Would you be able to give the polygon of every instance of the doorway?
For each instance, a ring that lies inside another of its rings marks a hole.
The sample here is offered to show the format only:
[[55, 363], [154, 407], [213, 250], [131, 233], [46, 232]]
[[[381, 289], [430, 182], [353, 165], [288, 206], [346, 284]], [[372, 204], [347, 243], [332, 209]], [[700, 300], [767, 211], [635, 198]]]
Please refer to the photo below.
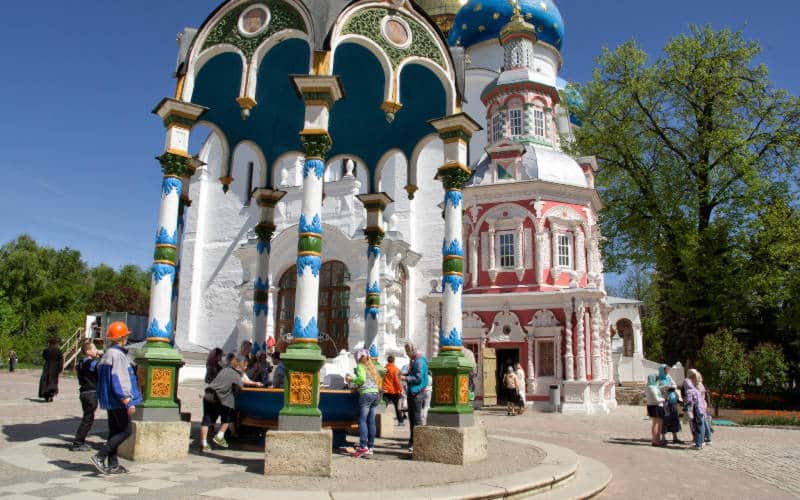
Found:
[[498, 404], [503, 405], [507, 403], [507, 399], [503, 385], [503, 379], [504, 375], [507, 371], [509, 366], [513, 367], [515, 363], [519, 362], [520, 358], [520, 352], [518, 348], [513, 348], [511, 349], [496, 349], [496, 389], [498, 396]]

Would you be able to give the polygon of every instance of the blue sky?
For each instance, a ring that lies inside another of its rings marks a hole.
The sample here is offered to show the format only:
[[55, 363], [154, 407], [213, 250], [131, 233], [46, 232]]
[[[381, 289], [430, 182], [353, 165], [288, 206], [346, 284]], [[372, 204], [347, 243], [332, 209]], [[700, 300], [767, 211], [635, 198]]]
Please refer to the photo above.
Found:
[[[160, 168], [154, 159], [163, 149], [163, 126], [150, 111], [161, 98], [174, 93], [175, 35], [185, 26], [198, 26], [217, 5], [217, 0], [60, 1], [44, 0], [36, 2], [4, 2], [0, 25], [0, 111], [0, 243], [26, 232], [47, 246], [77, 248], [91, 265], [103, 262], [117, 267], [130, 262], [144, 267], [150, 264], [159, 206]], [[562, 0], [557, 2], [566, 20], [563, 77], [580, 82], [590, 77], [593, 62], [603, 45], [613, 47], [633, 37], [654, 56], [671, 36], [685, 31], [690, 22], [744, 30], [747, 37], [760, 40], [764, 48], [763, 62], [768, 63], [774, 83], [800, 94], [800, 67], [795, 50], [800, 40], [795, 23], [800, 16], [800, 2], [779, 1], [707, 0], [660, 2], [636, 0]]]

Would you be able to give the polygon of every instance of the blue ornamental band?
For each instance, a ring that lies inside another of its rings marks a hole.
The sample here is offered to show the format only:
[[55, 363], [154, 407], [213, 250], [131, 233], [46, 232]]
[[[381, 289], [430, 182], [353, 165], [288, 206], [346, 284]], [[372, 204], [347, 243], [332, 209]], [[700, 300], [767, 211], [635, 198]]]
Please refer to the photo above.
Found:
[[304, 273], [307, 266], [311, 268], [311, 271], [314, 277], [319, 277], [322, 262], [320, 257], [312, 255], [304, 255], [297, 258], [297, 269], [298, 277], [302, 277]]
[[317, 321], [316, 317], [311, 318], [306, 326], [302, 326], [302, 320], [300, 316], [295, 317], [292, 333], [294, 339], [317, 339], [319, 336]]
[[160, 327], [157, 320], [153, 319], [146, 333], [147, 337], [149, 338], [170, 339], [172, 335], [172, 323], [170, 319], [167, 323], [163, 329]]
[[317, 179], [322, 179], [325, 169], [325, 165], [323, 161], [318, 159], [307, 159], [304, 164], [303, 173], [303, 177], [305, 178], [313, 171]]
[[162, 184], [162, 192], [164, 197], [169, 196], [173, 191], [177, 191], [177, 195], [180, 197], [182, 193], [182, 180], [172, 177], [164, 177]]
[[461, 333], [454, 327], [446, 336], [442, 330], [440, 330], [440, 347], [461, 347], [463, 346]]

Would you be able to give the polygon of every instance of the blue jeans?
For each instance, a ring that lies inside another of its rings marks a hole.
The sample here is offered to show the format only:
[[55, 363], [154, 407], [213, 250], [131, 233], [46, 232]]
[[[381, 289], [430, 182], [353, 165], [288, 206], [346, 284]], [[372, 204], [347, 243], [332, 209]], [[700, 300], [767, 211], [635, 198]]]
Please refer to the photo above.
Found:
[[700, 414], [699, 412], [695, 412], [695, 424], [697, 431], [694, 436], [694, 443], [696, 447], [700, 447], [703, 445], [706, 426], [705, 421], [705, 415]]
[[711, 442], [711, 425], [708, 416], [704, 416], [704, 439], [706, 443]]
[[365, 393], [359, 395], [359, 405], [360, 409], [359, 422], [359, 431], [360, 435], [359, 448], [373, 448], [376, 434], [375, 412], [379, 402], [379, 397], [377, 393]]

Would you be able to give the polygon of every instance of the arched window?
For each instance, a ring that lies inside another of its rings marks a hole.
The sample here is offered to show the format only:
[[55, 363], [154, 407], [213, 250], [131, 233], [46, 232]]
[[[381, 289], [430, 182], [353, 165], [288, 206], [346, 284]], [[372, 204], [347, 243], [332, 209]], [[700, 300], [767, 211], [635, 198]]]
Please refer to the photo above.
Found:
[[628, 319], [622, 319], [617, 322], [617, 334], [623, 339], [623, 356], [628, 357], [632, 357], [634, 353], [633, 330], [632, 322]]
[[[343, 349], [348, 350], [349, 324], [348, 325], [350, 290], [347, 284], [350, 279], [349, 271], [343, 263], [336, 261], [330, 261], [323, 264], [320, 271], [320, 281], [318, 315], [317, 319], [320, 335], [320, 347], [324, 355], [328, 357], [334, 357]], [[292, 330], [294, 321], [295, 301], [295, 292], [297, 280], [297, 266], [293, 266], [284, 273], [279, 282], [279, 289], [276, 329], [276, 338], [286, 337]]]
[[502, 139], [504, 135], [503, 114], [502, 112], [497, 112], [493, 115], [491, 125], [492, 139], [492, 143], [496, 143]]

